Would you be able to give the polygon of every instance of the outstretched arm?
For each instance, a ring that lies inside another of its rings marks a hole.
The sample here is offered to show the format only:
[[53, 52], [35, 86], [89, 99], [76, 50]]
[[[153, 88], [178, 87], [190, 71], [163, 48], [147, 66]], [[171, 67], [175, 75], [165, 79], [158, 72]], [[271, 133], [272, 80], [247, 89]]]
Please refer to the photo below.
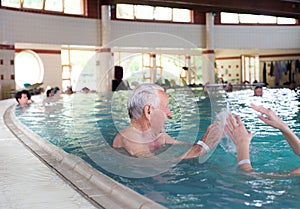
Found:
[[186, 159], [193, 158], [201, 156], [205, 154], [216, 147], [221, 139], [223, 138], [223, 127], [220, 127], [220, 124], [217, 122], [215, 122], [209, 126], [206, 131], [204, 135], [200, 141], [199, 141], [188, 150], [185, 154], [181, 156], [182, 159]]
[[239, 116], [233, 117], [230, 113], [229, 115], [226, 120], [227, 120], [227, 125], [225, 126], [225, 130], [231, 138], [235, 144], [236, 145], [237, 155], [237, 159], [238, 165], [240, 169], [246, 172], [252, 172], [253, 170], [250, 160], [249, 148], [252, 137], [252, 136], [251, 132], [247, 131], [244, 125]]
[[266, 116], [260, 115], [259, 114], [258, 118], [268, 125], [269, 125], [280, 130], [286, 139], [289, 144], [292, 148], [295, 154], [300, 155], [300, 141], [298, 137], [295, 134], [288, 126], [288, 125], [281, 120], [275, 113], [275, 112], [270, 109], [267, 109], [261, 106], [258, 106], [254, 104], [251, 104], [251, 107], [255, 110], [265, 115]]

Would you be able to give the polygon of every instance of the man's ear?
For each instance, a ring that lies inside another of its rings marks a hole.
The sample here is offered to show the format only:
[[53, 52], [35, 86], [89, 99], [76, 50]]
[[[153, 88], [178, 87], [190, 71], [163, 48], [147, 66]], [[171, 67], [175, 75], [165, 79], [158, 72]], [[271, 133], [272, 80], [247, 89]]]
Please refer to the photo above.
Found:
[[150, 105], [146, 105], [144, 108], [144, 112], [143, 110], [144, 114], [148, 120], [150, 120], [151, 106]]

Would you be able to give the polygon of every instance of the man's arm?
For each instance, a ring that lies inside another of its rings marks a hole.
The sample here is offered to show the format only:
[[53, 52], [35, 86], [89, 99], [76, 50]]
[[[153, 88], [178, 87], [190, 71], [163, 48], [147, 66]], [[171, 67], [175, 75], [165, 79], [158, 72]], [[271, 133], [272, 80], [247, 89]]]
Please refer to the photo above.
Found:
[[206, 131], [204, 135], [201, 140], [200, 140], [189, 149], [186, 153], [181, 156], [182, 159], [188, 159], [198, 157], [207, 154], [208, 152], [216, 147], [221, 139], [223, 138], [223, 129], [218, 122], [215, 122], [209, 126]]

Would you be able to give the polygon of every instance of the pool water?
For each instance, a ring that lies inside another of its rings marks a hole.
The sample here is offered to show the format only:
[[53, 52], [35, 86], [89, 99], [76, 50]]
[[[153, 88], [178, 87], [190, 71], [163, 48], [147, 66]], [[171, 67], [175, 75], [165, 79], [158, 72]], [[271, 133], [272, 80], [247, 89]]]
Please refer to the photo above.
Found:
[[[37, 134], [68, 152], [80, 157], [97, 169], [123, 184], [159, 203], [169, 208], [295, 208], [299, 208], [300, 186], [299, 177], [275, 177], [271, 175], [260, 175], [252, 176], [243, 174], [237, 170], [235, 152], [231, 142], [227, 139], [223, 140], [208, 160], [204, 163], [199, 163], [198, 159], [174, 161], [176, 157], [185, 151], [189, 147], [166, 146], [157, 153], [157, 158], [151, 159], [139, 159], [130, 157], [124, 151], [111, 149], [111, 144], [117, 132], [129, 124], [126, 108], [126, 103], [128, 92], [122, 91], [104, 95], [78, 93], [71, 95], [62, 95], [56, 100], [37, 101], [25, 110], [16, 108], [16, 117]], [[294, 154], [281, 133], [274, 129], [265, 125], [257, 119], [257, 114], [248, 106], [251, 102], [272, 108], [286, 122], [296, 134], [300, 137], [299, 114], [299, 103], [296, 96], [287, 89], [264, 89], [264, 97], [252, 97], [253, 92], [250, 88], [226, 94], [223, 90], [210, 90], [208, 95], [201, 90], [178, 89], [167, 91], [170, 98], [170, 106], [173, 116], [166, 124], [165, 128], [167, 133], [179, 140], [194, 142], [202, 136], [210, 123], [216, 119], [218, 113], [225, 109], [241, 116], [246, 126], [254, 135], [251, 144], [251, 160], [257, 173], [287, 172], [300, 165], [300, 158]]]

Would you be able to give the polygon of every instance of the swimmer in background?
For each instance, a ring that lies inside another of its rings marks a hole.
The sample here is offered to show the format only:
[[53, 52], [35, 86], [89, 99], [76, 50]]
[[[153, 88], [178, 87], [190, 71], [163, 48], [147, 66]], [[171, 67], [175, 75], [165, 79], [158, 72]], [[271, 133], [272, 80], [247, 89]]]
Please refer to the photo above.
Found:
[[259, 97], [263, 96], [263, 90], [262, 86], [256, 86], [254, 89], [254, 96], [261, 96]]
[[[229, 115], [227, 119], [227, 125], [225, 126], [225, 130], [229, 135], [235, 144], [237, 152], [237, 158], [239, 169], [245, 172], [253, 172], [254, 170], [251, 164], [249, 150], [250, 143], [252, 138], [252, 133], [246, 129], [244, 125], [239, 116], [235, 116]], [[271, 109], [267, 109], [261, 106], [256, 106], [258, 105], [251, 104], [251, 108], [263, 114], [258, 116], [258, 118], [268, 125], [280, 130], [283, 135], [293, 150], [294, 154], [300, 155], [300, 141], [293, 131], [289, 128], [287, 124], [282, 121]], [[283, 174], [294, 175], [300, 175], [300, 167], [299, 167], [291, 171]]]
[[72, 88], [72, 86], [68, 86], [65, 92], [63, 93], [68, 94], [73, 94], [74, 92]]
[[230, 83], [229, 82], [226, 88], [226, 92], [232, 92], [233, 90], [233, 85]]
[[96, 91], [95, 90], [91, 90], [87, 87], [83, 87], [80, 92], [85, 93], [96, 93]]
[[31, 96], [28, 90], [23, 90], [21, 91], [20, 91], [15, 94], [15, 98], [18, 103], [19, 106], [25, 108], [23, 107], [27, 107], [30, 104], [34, 102], [31, 100]]

